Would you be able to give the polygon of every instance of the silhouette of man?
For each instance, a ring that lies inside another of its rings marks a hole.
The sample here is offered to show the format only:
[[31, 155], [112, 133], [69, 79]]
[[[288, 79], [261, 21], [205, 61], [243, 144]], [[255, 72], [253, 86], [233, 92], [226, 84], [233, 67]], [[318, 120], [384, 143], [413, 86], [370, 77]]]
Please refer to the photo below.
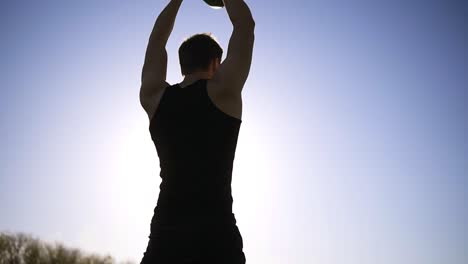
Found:
[[243, 250], [243, 241], [232, 210], [233, 199], [231, 193], [232, 169], [241, 121], [242, 105], [241, 91], [248, 77], [252, 58], [255, 24], [249, 8], [243, 0], [223, 0], [224, 4], [233, 26], [226, 59], [221, 63], [223, 50], [210, 34], [197, 34], [184, 41], [179, 49], [179, 59], [184, 80], [177, 84], [171, 85], [166, 82], [167, 64], [167, 53], [165, 47], [173, 28], [176, 16], [183, 0], [171, 0], [157, 19], [150, 37], [143, 68], [140, 101], [149, 118], [149, 129], [159, 157], [161, 182], [158, 200], [152, 219], [148, 245], [140, 263], [173, 264], [183, 263], [224, 264], [244, 264], [246, 260]]

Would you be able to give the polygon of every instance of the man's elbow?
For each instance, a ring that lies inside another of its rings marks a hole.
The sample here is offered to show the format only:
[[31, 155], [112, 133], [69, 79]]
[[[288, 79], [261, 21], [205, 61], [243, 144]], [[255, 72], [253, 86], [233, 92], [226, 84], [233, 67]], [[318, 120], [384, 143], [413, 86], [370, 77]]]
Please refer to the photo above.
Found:
[[249, 18], [251, 19], [245, 19], [234, 22], [233, 25], [234, 27], [239, 28], [245, 29], [254, 30], [255, 26], [255, 22], [253, 18]]
[[255, 26], [255, 21], [252, 17], [250, 20], [249, 18], [246, 22], [247, 26], [254, 28]]
[[250, 22], [249, 21], [250, 24], [249, 25], [252, 29], [253, 31], [255, 27], [255, 22], [253, 18], [252, 18]]

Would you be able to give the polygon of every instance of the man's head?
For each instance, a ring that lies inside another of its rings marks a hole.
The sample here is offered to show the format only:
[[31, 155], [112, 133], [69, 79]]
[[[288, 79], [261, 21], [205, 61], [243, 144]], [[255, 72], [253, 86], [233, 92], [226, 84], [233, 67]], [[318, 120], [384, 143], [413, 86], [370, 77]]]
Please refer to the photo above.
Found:
[[182, 43], [179, 49], [179, 60], [180, 62], [182, 75], [187, 75], [199, 72], [215, 72], [220, 63], [222, 57], [223, 51], [221, 47], [213, 37], [208, 33], [203, 33], [194, 35], [189, 38]]

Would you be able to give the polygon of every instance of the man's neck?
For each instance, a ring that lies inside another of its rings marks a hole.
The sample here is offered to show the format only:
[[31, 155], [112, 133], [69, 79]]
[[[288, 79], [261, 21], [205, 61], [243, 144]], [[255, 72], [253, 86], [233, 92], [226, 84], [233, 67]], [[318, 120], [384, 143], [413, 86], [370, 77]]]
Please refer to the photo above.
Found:
[[199, 73], [195, 73], [187, 75], [186, 75], [184, 79], [180, 84], [180, 86], [184, 87], [189, 85], [201, 79], [211, 79], [211, 77], [212, 77], [210, 72], [197, 72]]

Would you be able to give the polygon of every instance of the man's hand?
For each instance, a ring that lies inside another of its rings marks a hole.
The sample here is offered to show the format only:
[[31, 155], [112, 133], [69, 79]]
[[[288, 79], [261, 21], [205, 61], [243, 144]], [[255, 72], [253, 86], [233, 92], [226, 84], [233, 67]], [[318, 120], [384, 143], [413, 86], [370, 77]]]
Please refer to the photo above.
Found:
[[244, 0], [223, 0], [226, 10], [233, 25], [236, 26], [243, 25], [252, 26], [255, 24], [252, 15], [248, 6], [245, 2]]

